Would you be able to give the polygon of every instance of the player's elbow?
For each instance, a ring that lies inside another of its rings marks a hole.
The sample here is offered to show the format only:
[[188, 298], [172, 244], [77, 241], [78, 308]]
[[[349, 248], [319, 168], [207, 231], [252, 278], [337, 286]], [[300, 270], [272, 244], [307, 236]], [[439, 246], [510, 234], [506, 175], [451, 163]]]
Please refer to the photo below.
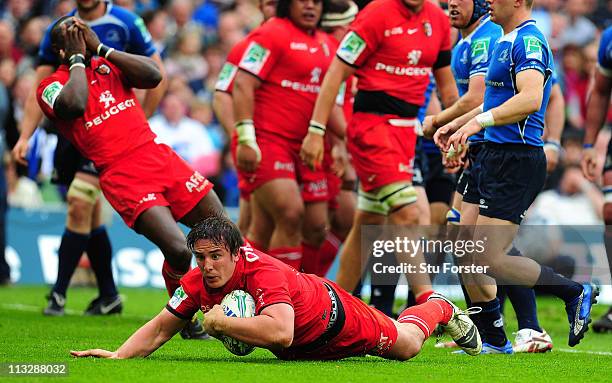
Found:
[[287, 348], [291, 346], [293, 342], [293, 330], [292, 326], [287, 325], [283, 325], [275, 331], [271, 342], [273, 347], [278, 348]]
[[151, 70], [150, 81], [150, 87], [153, 88], [157, 87], [162, 81], [163, 77], [161, 71], [156, 67], [155, 67]]
[[523, 111], [524, 114], [529, 115], [537, 112], [541, 109], [543, 98], [542, 92], [530, 92], [527, 96], [525, 104], [524, 103], [525, 107]]
[[81, 117], [85, 114], [86, 106], [86, 98], [84, 102], [78, 97], [68, 98], [65, 102], [56, 102], [54, 109], [55, 114], [61, 119], [66, 120], [73, 120]]

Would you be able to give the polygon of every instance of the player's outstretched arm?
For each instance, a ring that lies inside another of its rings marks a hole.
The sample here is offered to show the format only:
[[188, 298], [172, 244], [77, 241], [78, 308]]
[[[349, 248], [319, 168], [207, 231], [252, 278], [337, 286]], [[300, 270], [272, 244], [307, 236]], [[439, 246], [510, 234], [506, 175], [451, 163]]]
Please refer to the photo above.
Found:
[[93, 349], [81, 351], [70, 351], [71, 355], [78, 357], [94, 357], [116, 359], [125, 359], [139, 357], [146, 357], [155, 351], [182, 329], [188, 321], [179, 318], [164, 308], [158, 315], [139, 329], [121, 346], [115, 351], [111, 351], [99, 349]]
[[282, 303], [278, 303], [265, 307], [260, 314], [249, 318], [226, 317], [220, 305], [215, 305], [210, 311], [205, 314], [203, 325], [207, 333], [215, 337], [224, 335], [254, 346], [274, 350], [279, 350], [285, 348], [290, 347], [293, 341], [294, 329], [294, 312], [293, 307], [288, 304]]
[[437, 146], [439, 146], [444, 152], [448, 151], [449, 147], [448, 138], [453, 134], [459, 129], [482, 112], [482, 104], [473, 109], [469, 112], [453, 120], [447, 124], [436, 130], [433, 139]]
[[75, 26], [83, 33], [88, 50], [101, 56], [103, 56], [119, 68], [131, 87], [141, 89], [151, 89], [157, 87], [162, 80], [162, 75], [160, 69], [153, 59], [143, 56], [126, 53], [107, 47], [102, 44], [93, 30], [80, 19], [75, 18]]
[[448, 140], [448, 147], [452, 146], [456, 148], [460, 145], [466, 144], [468, 138], [485, 128], [490, 126], [511, 124], [525, 119], [530, 115], [538, 111], [541, 107], [543, 98], [544, 76], [540, 71], [534, 69], [530, 69], [519, 72], [516, 77], [516, 82], [518, 93], [499, 106], [491, 109], [474, 117], [452, 135]]
[[484, 75], [476, 75], [470, 78], [467, 92], [456, 101], [453, 105], [433, 116], [427, 116], [424, 122], [424, 132], [427, 137], [429, 132], [432, 136], [435, 130], [447, 124], [455, 119], [464, 115], [483, 103], [485, 88]]
[[594, 145], [599, 131], [603, 125], [607, 114], [612, 88], [612, 77], [605, 76], [600, 70], [596, 70], [594, 75], [593, 88], [587, 102], [587, 114], [586, 119], [584, 143], [587, 147], [583, 153], [582, 168], [585, 177], [593, 181], [597, 175], [597, 153], [593, 147], [588, 147]]

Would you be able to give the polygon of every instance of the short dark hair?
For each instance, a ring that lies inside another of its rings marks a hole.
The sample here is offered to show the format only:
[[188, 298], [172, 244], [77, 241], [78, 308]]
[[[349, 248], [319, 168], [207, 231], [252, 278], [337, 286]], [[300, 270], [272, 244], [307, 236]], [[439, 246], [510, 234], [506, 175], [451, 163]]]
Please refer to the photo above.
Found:
[[[276, 17], [281, 18], [289, 18], [290, 12], [290, 6], [292, 1], [298, 1], [296, 0], [278, 0], [276, 8]], [[326, 13], [329, 5], [329, 0], [322, 0], [322, 11], [321, 16], [317, 24], [319, 27], [321, 22], [323, 14]]]
[[526, 0], [526, 4], [528, 8], [531, 8], [533, 5], [534, 0]]
[[51, 37], [52, 46], [59, 48], [63, 48], [64, 44], [64, 37], [61, 30], [61, 26], [65, 20], [72, 18], [74, 16], [62, 16], [54, 23], [50, 33]]
[[197, 223], [191, 230], [187, 236], [187, 245], [192, 254], [194, 251], [195, 243], [199, 240], [208, 240], [216, 245], [225, 247], [232, 255], [236, 255], [239, 249], [244, 243], [242, 235], [236, 225], [228, 218], [220, 214], [214, 214]]

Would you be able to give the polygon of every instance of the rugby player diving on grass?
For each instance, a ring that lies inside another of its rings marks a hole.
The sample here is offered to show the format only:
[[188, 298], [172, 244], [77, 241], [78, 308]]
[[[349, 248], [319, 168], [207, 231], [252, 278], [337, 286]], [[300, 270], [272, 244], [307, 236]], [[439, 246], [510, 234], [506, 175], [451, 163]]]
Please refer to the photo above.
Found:
[[[115, 351], [96, 349], [70, 352], [75, 357], [96, 357], [120, 359], [148, 356], [174, 336], [197, 311], [204, 311], [204, 327], [209, 334], [216, 337], [226, 336], [251, 345], [268, 349], [280, 359], [338, 359], [369, 354], [397, 360], [406, 360], [418, 355], [424, 343], [439, 323], [469, 355], [480, 354], [482, 345], [477, 329], [467, 314], [444, 297], [434, 292], [425, 303], [405, 309], [395, 321], [346, 292], [330, 281], [312, 274], [301, 273], [280, 261], [245, 244], [237, 227], [228, 219], [222, 216], [210, 216], [195, 226], [187, 236], [187, 245], [196, 257], [197, 266], [181, 279], [181, 286], [166, 306], [158, 315], [139, 329]], [[255, 316], [246, 318], [227, 317], [219, 304], [227, 293], [241, 289], [251, 294], [256, 303]]]

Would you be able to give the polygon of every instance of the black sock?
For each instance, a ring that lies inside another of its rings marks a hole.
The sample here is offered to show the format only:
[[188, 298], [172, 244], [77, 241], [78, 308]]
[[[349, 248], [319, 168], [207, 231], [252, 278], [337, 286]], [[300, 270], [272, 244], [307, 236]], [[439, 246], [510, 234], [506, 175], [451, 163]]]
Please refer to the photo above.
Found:
[[393, 317], [393, 309], [395, 294], [396, 285], [371, 285], [372, 289], [371, 293], [370, 304], [383, 313], [389, 317]]
[[[519, 329], [530, 329], [542, 332], [541, 328], [538, 321], [535, 292], [530, 288], [514, 285], [507, 286], [498, 286], [498, 299], [500, 296], [500, 291], [505, 292], [513, 307], [516, 314]], [[513, 256], [523, 256], [515, 246], [507, 254]], [[503, 302], [500, 302], [503, 311]]]
[[516, 314], [519, 329], [532, 329], [542, 333], [542, 329], [539, 324], [537, 313], [537, 309], [535, 293], [533, 289], [521, 286], [511, 285], [513, 286], [505, 286], [507, 294]]
[[80, 259], [87, 246], [89, 235], [81, 234], [73, 232], [68, 229], [65, 229], [58, 252], [59, 263], [58, 264], [58, 273], [56, 282], [53, 288], [53, 291], [65, 296], [68, 286]]
[[500, 311], [503, 315], [504, 311], [504, 307], [507, 296], [507, 292], [506, 287], [508, 286], [502, 285], [498, 285], [497, 288], [497, 296], [500, 307]]
[[546, 266], [541, 266], [541, 271], [535, 286], [534, 289], [541, 292], [554, 295], [564, 300], [566, 304], [570, 303], [582, 293], [583, 289], [582, 285], [558, 274], [551, 268]]
[[483, 341], [493, 346], [500, 347], [504, 346], [508, 342], [503, 325], [503, 319], [501, 315], [499, 302], [497, 298], [496, 298], [491, 301], [487, 302], [472, 303], [472, 306], [483, 308], [480, 313], [470, 315], [470, 316], [477, 326]]
[[118, 294], [113, 277], [111, 264], [112, 254], [112, 248], [105, 226], [101, 226], [91, 232], [87, 248], [87, 253], [90, 259], [91, 265], [96, 277], [100, 296], [105, 297], [114, 297]]

